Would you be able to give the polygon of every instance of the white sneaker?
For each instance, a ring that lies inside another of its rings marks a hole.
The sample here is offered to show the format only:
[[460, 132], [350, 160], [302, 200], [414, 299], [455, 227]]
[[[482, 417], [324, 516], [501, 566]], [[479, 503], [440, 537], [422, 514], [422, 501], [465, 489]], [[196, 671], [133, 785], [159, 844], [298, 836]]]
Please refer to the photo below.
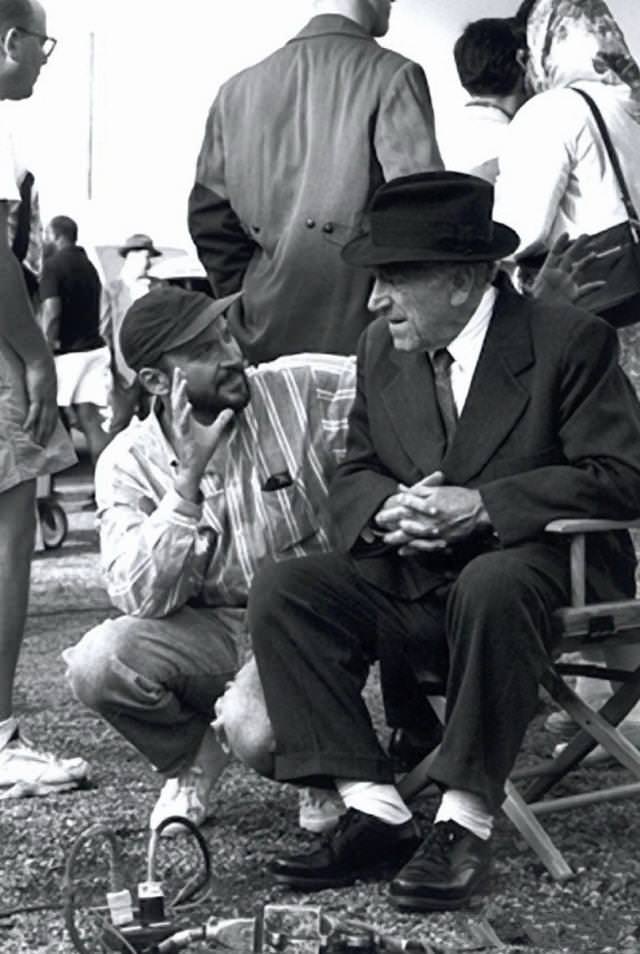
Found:
[[[212, 785], [201, 767], [194, 765], [176, 777], [167, 778], [150, 816], [149, 825], [151, 830], [157, 829], [164, 820], [175, 815], [185, 817], [199, 828], [212, 813], [207, 806]], [[164, 828], [161, 833], [161, 837], [173, 837], [187, 833], [187, 827], [176, 822]]]
[[52, 754], [39, 751], [26, 738], [16, 735], [0, 752], [0, 799], [42, 795], [69, 790], [78, 787], [89, 778], [89, 765], [83, 758], [58, 758]]
[[[161, 822], [173, 815], [185, 817], [195, 825], [200, 827], [211, 814], [208, 804], [210, 795], [213, 789], [229, 760], [229, 755], [225, 753], [217, 739], [213, 730], [209, 726], [203, 736], [200, 746], [193, 762], [189, 768], [185, 769], [177, 776], [167, 778], [150, 816], [149, 825], [151, 830], [157, 829]], [[176, 822], [163, 829], [160, 836], [172, 837], [186, 833], [187, 827]]]
[[303, 829], [317, 834], [327, 832], [335, 828], [341, 816], [346, 812], [346, 808], [337, 792], [323, 789], [306, 787], [299, 789], [299, 826]]
[[[640, 722], [626, 719], [622, 721], [618, 726], [619, 730], [624, 737], [635, 746], [640, 749]], [[583, 759], [581, 764], [590, 765], [614, 758], [599, 745], [598, 745]], [[562, 753], [568, 744], [567, 742], [563, 742], [556, 745], [553, 750], [553, 756], [556, 757]], [[578, 727], [574, 722], [574, 734], [578, 731]]]

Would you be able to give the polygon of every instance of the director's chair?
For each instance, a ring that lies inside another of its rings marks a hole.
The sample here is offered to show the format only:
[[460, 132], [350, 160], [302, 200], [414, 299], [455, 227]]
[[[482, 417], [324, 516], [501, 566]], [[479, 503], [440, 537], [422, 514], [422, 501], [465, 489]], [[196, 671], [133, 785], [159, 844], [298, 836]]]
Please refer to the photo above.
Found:
[[[553, 624], [559, 637], [555, 658], [550, 660], [540, 682], [554, 702], [576, 722], [576, 733], [556, 758], [540, 760], [534, 766], [515, 771], [505, 786], [504, 812], [556, 880], [565, 880], [573, 875], [572, 870], [539, 821], [538, 816], [554, 811], [577, 809], [583, 805], [640, 795], [640, 751], [616, 728], [640, 698], [640, 666], [633, 670], [610, 669], [604, 666], [562, 661], [569, 653], [588, 653], [606, 643], [607, 647], [640, 644], [640, 599], [586, 604], [585, 560], [586, 535], [640, 526], [640, 521], [626, 522], [597, 519], [558, 519], [546, 526], [547, 533], [570, 535], [571, 604], [554, 612]], [[545, 797], [552, 787], [576, 767], [598, 744], [614, 759], [631, 773], [634, 780], [626, 784], [601, 788], [563, 797]], [[613, 681], [618, 686], [604, 706], [596, 711], [580, 699], [565, 680], [577, 675]], [[429, 769], [434, 751], [401, 779], [398, 789], [408, 801], [430, 784]], [[443, 685], [427, 680], [425, 690], [440, 721], [444, 719]], [[523, 788], [516, 787], [516, 782], [525, 783]]]

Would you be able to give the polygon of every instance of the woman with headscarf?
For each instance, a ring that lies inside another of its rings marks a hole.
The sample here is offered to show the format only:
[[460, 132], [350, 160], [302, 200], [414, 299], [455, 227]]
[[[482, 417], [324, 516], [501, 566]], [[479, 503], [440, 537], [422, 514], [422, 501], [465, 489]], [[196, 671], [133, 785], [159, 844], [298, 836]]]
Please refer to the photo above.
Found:
[[[513, 227], [522, 238], [515, 259], [545, 253], [563, 231], [573, 240], [583, 233], [594, 234], [628, 219], [618, 185], [601, 137], [587, 103], [571, 87], [586, 91], [598, 106], [618, 155], [634, 206], [640, 210], [640, 71], [629, 51], [624, 36], [606, 4], [600, 0], [525, 0], [515, 18], [526, 22], [527, 49], [527, 82], [533, 95], [512, 119], [499, 160], [500, 172], [496, 185], [495, 218]], [[619, 329], [621, 364], [640, 394], [640, 323]], [[578, 691], [591, 705], [604, 702], [605, 683], [579, 679]], [[638, 650], [609, 650], [606, 654], [608, 665], [621, 668], [638, 665]], [[626, 733], [640, 745], [640, 706], [624, 722]], [[563, 716], [560, 712], [551, 717], [551, 727], [562, 728]]]
[[563, 231], [572, 239], [583, 233], [592, 235], [628, 219], [616, 177], [590, 108], [575, 89], [586, 91], [599, 108], [616, 151], [635, 207], [640, 209], [640, 71], [628, 49], [622, 33], [604, 1], [597, 0], [526, 0], [527, 84], [534, 95], [518, 112], [509, 127], [499, 160], [500, 173], [496, 186], [496, 216], [517, 230], [522, 240], [515, 258], [527, 258], [545, 252]]

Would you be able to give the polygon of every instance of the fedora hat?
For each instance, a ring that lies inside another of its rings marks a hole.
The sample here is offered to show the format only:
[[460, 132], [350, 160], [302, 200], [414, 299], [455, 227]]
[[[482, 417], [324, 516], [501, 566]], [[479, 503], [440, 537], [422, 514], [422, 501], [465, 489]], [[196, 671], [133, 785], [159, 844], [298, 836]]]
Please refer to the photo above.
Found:
[[120, 256], [125, 257], [130, 251], [144, 250], [148, 250], [152, 257], [162, 256], [162, 252], [156, 249], [150, 236], [143, 233], [135, 233], [127, 238], [123, 245], [118, 248], [118, 252]]
[[357, 266], [374, 266], [397, 262], [465, 262], [497, 260], [515, 251], [519, 243], [518, 234], [507, 226], [492, 220], [494, 190], [491, 184], [476, 176], [450, 171], [418, 173], [394, 179], [380, 186], [374, 194], [367, 209], [363, 231], [344, 246], [341, 255], [347, 263]]

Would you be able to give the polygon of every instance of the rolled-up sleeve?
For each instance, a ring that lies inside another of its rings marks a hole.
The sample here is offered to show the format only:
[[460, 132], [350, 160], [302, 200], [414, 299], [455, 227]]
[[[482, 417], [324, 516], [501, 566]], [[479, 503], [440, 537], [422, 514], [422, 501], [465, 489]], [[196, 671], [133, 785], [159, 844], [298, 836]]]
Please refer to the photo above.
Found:
[[161, 617], [182, 606], [201, 590], [212, 544], [211, 536], [199, 531], [202, 507], [185, 500], [172, 489], [156, 504], [142, 483], [119, 467], [110, 465], [108, 456], [103, 455], [98, 462], [95, 480], [103, 571], [110, 598], [116, 607], [130, 615], [146, 617]]

